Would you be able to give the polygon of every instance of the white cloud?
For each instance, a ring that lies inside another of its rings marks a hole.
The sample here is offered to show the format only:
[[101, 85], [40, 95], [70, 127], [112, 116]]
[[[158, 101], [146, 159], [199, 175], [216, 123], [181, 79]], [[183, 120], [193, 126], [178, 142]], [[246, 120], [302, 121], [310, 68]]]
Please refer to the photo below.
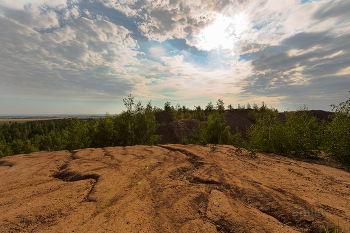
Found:
[[84, 18], [71, 19], [65, 27], [57, 29], [50, 33], [39, 33], [33, 28], [47, 26], [39, 22], [53, 15], [38, 14], [34, 11], [21, 11], [30, 20], [26, 22], [18, 16], [19, 12], [12, 10], [1, 16], [0, 21], [2, 28], [6, 31], [1, 38], [0, 48], [2, 52], [0, 59], [0, 67], [2, 71], [1, 82], [3, 87], [14, 88], [25, 87], [28, 99], [40, 96], [44, 98], [92, 98], [97, 95], [99, 99], [105, 96], [115, 96], [124, 95], [126, 91], [132, 90], [141, 84], [148, 83], [146, 79], [135, 73], [134, 69], [130, 70], [124, 67], [140, 65], [136, 56], [139, 52], [137, 43], [129, 36], [130, 32], [125, 28], [103, 20], [91, 20]]
[[[66, 7], [67, 3], [67, 0], [14, 0], [3, 0], [0, 2], [0, 6], [8, 8], [22, 10], [24, 6], [30, 7], [34, 7], [35, 8], [42, 5], [46, 5], [52, 7]], [[75, 2], [79, 2], [77, 1], [72, 1]]]
[[165, 55], [166, 54], [166, 50], [161, 46], [154, 46], [155, 47], [151, 47], [149, 50], [149, 51], [153, 57], [157, 57], [158, 58]]
[[219, 93], [229, 93], [236, 94], [240, 92], [240, 87], [236, 85], [244, 78], [252, 74], [250, 62], [242, 61], [231, 62], [231, 65], [229, 69], [218, 69], [208, 70], [202, 67], [195, 66], [195, 65], [184, 61], [184, 57], [181, 55], [171, 57], [160, 57], [165, 64], [164, 65], [171, 74], [164, 82], [159, 84], [155, 87], [153, 87], [154, 92], [166, 94], [165, 92], [162, 92], [163, 89], [172, 88], [171, 94], [178, 96], [185, 96], [189, 98], [216, 98]]

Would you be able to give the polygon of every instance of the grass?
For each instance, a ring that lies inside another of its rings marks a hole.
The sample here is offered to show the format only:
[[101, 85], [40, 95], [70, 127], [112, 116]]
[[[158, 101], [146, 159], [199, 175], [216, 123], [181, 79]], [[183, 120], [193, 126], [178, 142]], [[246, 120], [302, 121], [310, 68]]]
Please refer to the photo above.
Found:
[[[335, 230], [334, 233], [345, 233], [347, 232], [343, 231], [344, 229], [344, 225], [340, 230], [339, 222], [339, 218], [338, 220], [338, 224], [339, 225], [335, 226]], [[325, 233], [331, 233], [330, 229], [329, 231], [329, 226], [332, 222], [332, 219], [326, 228], [325, 224], [324, 227]], [[350, 233], [350, 226], [348, 232], [349, 233]]]
[[215, 152], [217, 148], [218, 147], [212, 146], [210, 146], [210, 148], [211, 152]]

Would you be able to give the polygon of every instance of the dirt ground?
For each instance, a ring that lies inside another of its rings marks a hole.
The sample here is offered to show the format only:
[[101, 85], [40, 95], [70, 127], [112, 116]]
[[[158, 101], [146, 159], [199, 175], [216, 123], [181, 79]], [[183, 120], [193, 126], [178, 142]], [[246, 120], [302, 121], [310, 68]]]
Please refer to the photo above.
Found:
[[324, 232], [323, 223], [328, 223], [333, 219], [348, 228], [350, 227], [350, 173], [328, 158], [316, 160], [298, 159], [283, 155], [259, 153], [254, 158], [244, 152], [240, 156], [232, 152], [233, 146], [218, 146], [215, 152], [210, 151], [210, 146], [167, 144], [154, 146], [111, 147], [95, 149], [91, 148], [73, 151], [45, 152], [38, 152], [27, 155], [16, 155], [0, 159], [0, 232], [173, 232], [296, 232]]

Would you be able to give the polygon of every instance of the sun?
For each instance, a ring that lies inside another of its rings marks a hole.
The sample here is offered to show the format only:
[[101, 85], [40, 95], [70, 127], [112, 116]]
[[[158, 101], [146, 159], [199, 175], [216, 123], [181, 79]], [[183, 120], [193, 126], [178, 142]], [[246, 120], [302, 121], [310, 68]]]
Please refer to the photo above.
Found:
[[199, 40], [198, 47], [202, 49], [210, 51], [211, 50], [222, 46], [223, 48], [232, 49], [234, 45], [234, 43], [241, 35], [245, 31], [247, 24], [244, 19], [244, 15], [237, 15], [231, 18], [220, 15], [216, 18], [214, 23], [203, 30], [198, 36]]

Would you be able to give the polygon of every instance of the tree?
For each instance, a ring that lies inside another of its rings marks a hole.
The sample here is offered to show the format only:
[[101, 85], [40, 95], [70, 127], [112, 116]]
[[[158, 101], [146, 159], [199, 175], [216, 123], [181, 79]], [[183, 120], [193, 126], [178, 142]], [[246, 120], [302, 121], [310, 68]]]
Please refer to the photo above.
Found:
[[230, 103], [228, 106], [229, 111], [230, 110], [234, 109], [233, 108], [233, 107]]
[[334, 112], [335, 109], [335, 114], [331, 123], [327, 126], [325, 130], [324, 141], [324, 150], [328, 155], [337, 159], [344, 164], [350, 168], [350, 98], [346, 101], [341, 103], [337, 106], [333, 104], [331, 106]]
[[75, 118], [76, 119], [71, 119], [71, 123], [69, 127], [68, 128], [68, 138], [67, 149], [70, 151], [77, 149], [81, 149], [84, 148], [89, 147], [91, 143], [91, 139], [88, 134], [88, 130], [87, 126], [82, 123], [79, 119]]
[[212, 102], [209, 102], [205, 109], [205, 114], [206, 112], [207, 116], [211, 114], [214, 110], [214, 106], [213, 106]]
[[172, 113], [173, 112], [169, 101], [167, 101], [164, 105], [164, 111], [168, 113]]
[[156, 144], [159, 140], [161, 136], [153, 135], [158, 126], [157, 122], [156, 122], [154, 113], [150, 100], [145, 109], [140, 102], [135, 106], [135, 110], [130, 112], [123, 112], [118, 116], [114, 120], [115, 127], [117, 130], [117, 138], [119, 145], [123, 146], [144, 145], [149, 145]]
[[216, 104], [217, 106], [216, 105], [216, 110], [218, 110], [219, 114], [221, 114], [225, 112], [225, 109], [223, 100], [219, 99], [218, 100]]
[[230, 128], [228, 125], [226, 128], [226, 123], [223, 114], [219, 114], [218, 111], [214, 111], [208, 118], [208, 122], [206, 122], [204, 126], [199, 122], [198, 121], [196, 129], [193, 132], [190, 137], [191, 139], [191, 143], [196, 144], [204, 145], [208, 143], [223, 144], [232, 144], [233, 142], [233, 138], [230, 132]]
[[193, 119], [196, 119], [200, 121], [205, 121], [205, 114], [203, 110], [202, 111], [200, 106], [196, 106], [198, 107], [195, 106], [194, 105], [195, 109], [193, 113]]
[[97, 124], [92, 137], [93, 138], [92, 142], [92, 146], [94, 147], [98, 147], [115, 146], [117, 145], [116, 138], [117, 140], [117, 133], [113, 123], [112, 117], [108, 114], [106, 114], [104, 118], [102, 118], [98, 119]]
[[186, 108], [185, 110], [185, 114], [184, 119], [191, 119], [192, 117], [190, 110], [191, 109]]
[[175, 121], [179, 120], [184, 119], [184, 115], [183, 110], [180, 105], [181, 104], [177, 104], [175, 109], [173, 117], [173, 121]]

